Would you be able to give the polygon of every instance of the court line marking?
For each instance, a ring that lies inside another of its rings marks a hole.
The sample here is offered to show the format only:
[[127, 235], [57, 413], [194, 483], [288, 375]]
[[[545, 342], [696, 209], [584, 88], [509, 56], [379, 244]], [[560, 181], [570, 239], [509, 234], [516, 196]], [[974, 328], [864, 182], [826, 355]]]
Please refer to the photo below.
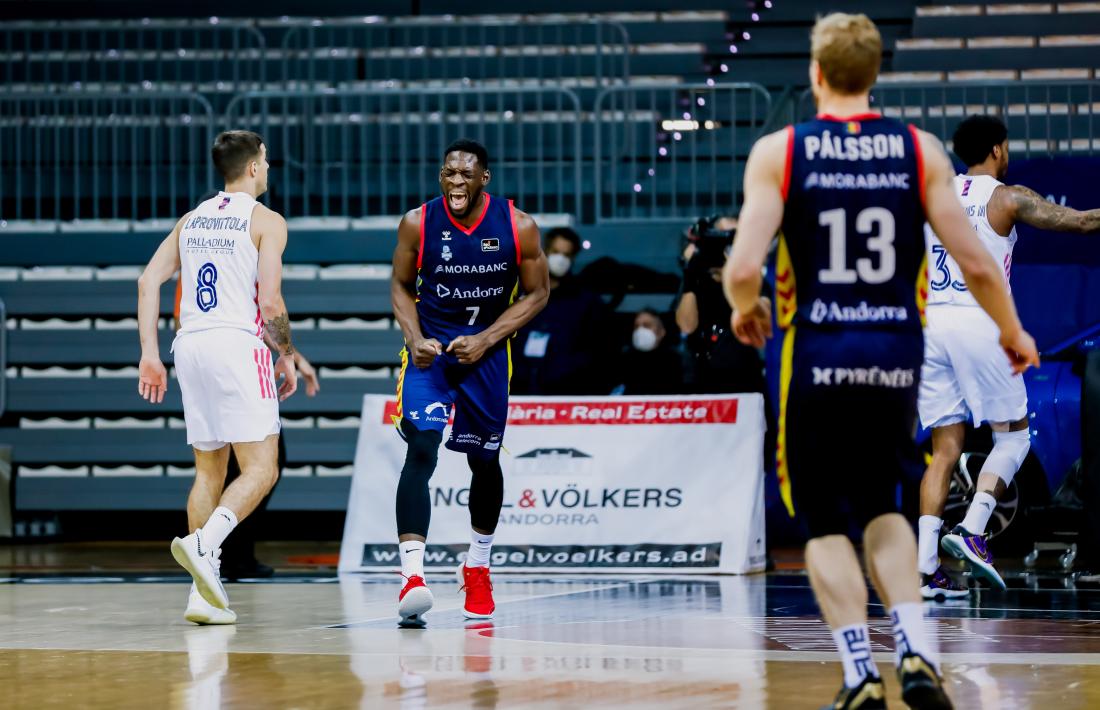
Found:
[[[507, 604], [522, 602], [603, 591], [621, 588], [640, 583], [648, 583], [653, 580], [635, 580], [599, 587], [591, 587], [581, 590], [572, 590], [503, 600], [497, 604], [498, 607]], [[315, 627], [306, 627], [312, 629], [326, 629], [347, 628], [376, 622], [397, 620], [397, 613], [365, 620], [332, 625], [326, 625]], [[462, 605], [451, 608], [439, 609], [433, 607], [433, 611], [452, 611], [461, 609]], [[572, 624], [581, 622], [568, 622]], [[512, 628], [510, 627], [496, 627], [500, 628]]]
[[[1074, 610], [1039, 608], [1005, 608], [974, 606], [966, 606], [945, 604], [933, 606], [927, 603], [924, 609], [929, 610], [995, 612], [1013, 612], [1050, 613], [1073, 614], [1077, 615], [1084, 614], [1100, 614], [1100, 610]], [[978, 620], [1006, 620], [1004, 619], [984, 619], [980, 617], [967, 617], [935, 616], [926, 614], [926, 618], [938, 618], [942, 619], [959, 618]], [[880, 603], [872, 603], [868, 605], [885, 609], [888, 607]], [[1030, 619], [1010, 619], [1015, 621], [1044, 620], [1040, 618]]]
[[[618, 660], [709, 658], [720, 660], [734, 660], [778, 662], [840, 663], [836, 652], [690, 648], [686, 647], [645, 647], [629, 646], [630, 654], [609, 654], [575, 653], [576, 658], [612, 658]], [[1070, 654], [1032, 653], [1000, 654], [962, 652], [940, 654], [940, 664], [967, 666], [972, 665], [986, 667], [995, 665], [1088, 666], [1100, 666], [1100, 653]], [[391, 657], [398, 655], [404, 658], [466, 658], [467, 654], [446, 653], [436, 654], [397, 654], [392, 650], [343, 652], [335, 651], [247, 650], [226, 649], [227, 655], [279, 655], [361, 657]], [[186, 655], [191, 652], [185, 648], [74, 648], [51, 646], [20, 646], [16, 647], [0, 647], [0, 651], [62, 651], [76, 653], [170, 653]], [[568, 642], [535, 641], [494, 637], [493, 642], [504, 641], [561, 646], [582, 646], [584, 650], [618, 648], [607, 644], [579, 644]], [[876, 661], [891, 667], [895, 657], [893, 652], [877, 652], [872, 655]], [[659, 652], [668, 650], [693, 651], [692, 655], [666, 655]], [[476, 654], [477, 657], [503, 657], [499, 654]], [[537, 655], [528, 650], [525, 655]], [[641, 653], [650, 649], [653, 653]]]
[[[736, 649], [722, 649], [680, 646], [629, 646], [625, 645], [510, 638], [494, 635], [493, 642], [530, 643], [557, 646], [574, 646], [590, 649], [609, 649], [628, 648], [637, 653], [641, 650], [652, 651], [637, 658], [661, 657], [661, 651], [678, 651], [693, 652], [692, 657], [711, 656], [719, 658], [733, 657], [748, 660], [814, 662], [840, 662], [836, 651], [799, 651]], [[940, 663], [990, 665], [1100, 665], [1100, 653], [1009, 653], [983, 652], [949, 652], [940, 654]], [[890, 665], [894, 663], [895, 655], [893, 651], [884, 651], [871, 654], [879, 661]], [[495, 631], [518, 627], [497, 627]], [[615, 658], [631, 656], [615, 654]], [[568, 622], [573, 623], [594, 623], [590, 622]]]

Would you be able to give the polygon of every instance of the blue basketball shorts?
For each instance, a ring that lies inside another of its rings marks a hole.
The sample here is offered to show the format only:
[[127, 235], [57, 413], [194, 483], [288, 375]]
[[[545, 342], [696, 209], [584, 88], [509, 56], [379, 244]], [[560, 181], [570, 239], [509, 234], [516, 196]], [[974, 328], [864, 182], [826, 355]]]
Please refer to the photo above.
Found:
[[913, 438], [916, 420], [916, 400], [923, 350], [921, 332], [861, 332], [800, 327], [789, 329], [785, 336], [781, 378], [778, 466], [782, 493], [786, 502], [803, 515], [812, 538], [861, 530], [877, 516], [897, 511], [897, 487], [909, 462], [920, 460]]
[[461, 365], [452, 353], [442, 353], [428, 368], [420, 369], [413, 364], [407, 350], [401, 352], [402, 365], [397, 387], [398, 423], [402, 417], [418, 429], [443, 431], [453, 416], [451, 432], [445, 446], [460, 453], [494, 455], [500, 450], [507, 421], [509, 386], [511, 368], [509, 344], [491, 350], [473, 365]]

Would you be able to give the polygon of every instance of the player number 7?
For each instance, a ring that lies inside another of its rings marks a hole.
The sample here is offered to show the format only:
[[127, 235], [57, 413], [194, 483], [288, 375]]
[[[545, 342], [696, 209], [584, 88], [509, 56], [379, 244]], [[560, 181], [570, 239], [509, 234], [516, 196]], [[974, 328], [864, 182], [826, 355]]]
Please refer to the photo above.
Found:
[[468, 325], [474, 325], [480, 311], [479, 305], [474, 307], [467, 307], [466, 310], [471, 311], [470, 321], [469, 319]]

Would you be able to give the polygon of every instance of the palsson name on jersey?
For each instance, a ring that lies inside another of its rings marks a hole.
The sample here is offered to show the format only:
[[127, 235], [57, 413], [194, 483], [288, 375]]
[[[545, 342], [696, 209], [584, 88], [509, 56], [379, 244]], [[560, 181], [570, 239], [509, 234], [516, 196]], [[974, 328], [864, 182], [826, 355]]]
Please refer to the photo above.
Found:
[[442, 196], [431, 201], [421, 207], [421, 240], [417, 286], [417, 312], [424, 335], [446, 343], [458, 336], [481, 332], [491, 325], [511, 303], [516, 294], [518, 282], [518, 267], [521, 258], [518, 237], [515, 231], [514, 207], [511, 202], [484, 193], [485, 203], [481, 215], [472, 227], [465, 228], [453, 219]]
[[[954, 179], [956, 193], [971, 224], [983, 245], [1004, 269], [1006, 287], [1009, 283], [1014, 245], [1018, 239], [1015, 225], [1007, 237], [999, 235], [989, 223], [987, 209], [994, 190], [1003, 184], [991, 176], [956, 175]], [[926, 225], [925, 234], [928, 253], [929, 281], [928, 306], [957, 306], [979, 308], [978, 303], [968, 288], [957, 262], [951, 257], [930, 227]]]
[[788, 128], [788, 171], [784, 189], [786, 203], [777, 266], [777, 293], [780, 324], [920, 331], [918, 284], [924, 258], [922, 184], [923, 173], [915, 129], [891, 119], [869, 114], [844, 120], [825, 116]]

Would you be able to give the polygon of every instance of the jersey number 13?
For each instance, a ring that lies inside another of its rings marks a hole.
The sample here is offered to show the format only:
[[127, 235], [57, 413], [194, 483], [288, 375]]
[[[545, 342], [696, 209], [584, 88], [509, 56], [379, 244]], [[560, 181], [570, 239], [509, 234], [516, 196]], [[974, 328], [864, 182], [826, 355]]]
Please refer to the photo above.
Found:
[[824, 284], [853, 284], [859, 281], [870, 284], [880, 284], [888, 282], [894, 277], [896, 268], [895, 233], [894, 214], [884, 207], [868, 207], [859, 212], [854, 220], [857, 234], [867, 235], [867, 248], [878, 255], [877, 266], [874, 259], [868, 257], [855, 259], [855, 268], [850, 268], [847, 259], [847, 217], [845, 208], [833, 209], [819, 213], [819, 225], [829, 228], [829, 267], [819, 271], [819, 281]]

